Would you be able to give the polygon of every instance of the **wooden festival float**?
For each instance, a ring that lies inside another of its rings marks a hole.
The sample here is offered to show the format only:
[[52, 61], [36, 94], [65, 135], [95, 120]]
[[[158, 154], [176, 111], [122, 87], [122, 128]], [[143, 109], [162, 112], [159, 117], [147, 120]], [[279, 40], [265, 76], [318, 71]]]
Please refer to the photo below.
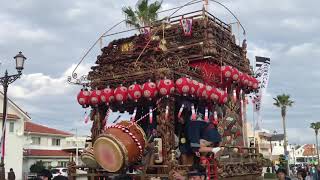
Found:
[[[92, 67], [87, 77], [87, 83], [82, 83], [84, 86], [78, 95], [78, 102], [85, 108], [91, 108], [90, 118], [92, 122], [91, 135], [92, 144], [83, 152], [81, 156], [85, 166], [76, 166], [74, 162], [69, 162], [69, 179], [75, 179], [80, 176], [85, 176], [89, 179], [105, 179], [121, 174], [128, 174], [136, 179], [144, 179], [157, 178], [172, 179], [172, 171], [178, 171], [185, 174], [192, 164], [182, 164], [179, 155], [179, 133], [177, 129], [179, 125], [178, 117], [183, 109], [183, 102], [188, 100], [192, 105], [192, 116], [194, 112], [194, 106], [201, 103], [207, 106], [206, 111], [213, 113], [213, 118], [204, 118], [217, 125], [219, 132], [222, 136], [223, 153], [218, 159], [210, 158], [205, 161], [211, 179], [259, 179], [262, 172], [262, 164], [255, 147], [247, 147], [245, 142], [244, 131], [245, 96], [258, 88], [258, 81], [254, 78], [250, 69], [250, 63], [246, 55], [247, 51], [245, 39], [241, 46], [237, 44], [230, 25], [225, 23], [203, 9], [156, 22], [147, 33], [141, 33], [130, 37], [113, 40], [105, 47], [101, 49], [102, 53], [97, 57], [96, 65]], [[107, 124], [106, 118], [112, 112], [129, 112], [132, 117], [125, 120], [120, 119], [112, 125]], [[75, 169], [85, 169], [88, 173], [84, 175], [77, 174]]]

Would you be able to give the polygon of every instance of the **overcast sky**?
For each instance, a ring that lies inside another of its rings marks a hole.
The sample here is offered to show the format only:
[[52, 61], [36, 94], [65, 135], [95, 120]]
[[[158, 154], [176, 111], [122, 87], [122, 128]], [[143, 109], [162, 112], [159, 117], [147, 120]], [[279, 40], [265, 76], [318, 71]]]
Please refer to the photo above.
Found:
[[[28, 112], [34, 121], [52, 127], [67, 130], [78, 127], [83, 135], [90, 129], [90, 125], [83, 123], [84, 110], [77, 104], [76, 97], [79, 87], [66, 84], [67, 76], [71, 75], [73, 68], [79, 59], [98, 37], [103, 32], [124, 18], [121, 10], [122, 6], [135, 5], [135, 0], [67, 0], [44, 1], [40, 0], [14, 0], [1, 2], [0, 13], [0, 72], [4, 72], [7, 67], [14, 74], [14, 62], [12, 58], [20, 49], [27, 58], [24, 74], [22, 78], [9, 87], [9, 97]], [[263, 104], [263, 128], [282, 132], [282, 125], [279, 110], [273, 106], [273, 97], [281, 93], [289, 93], [295, 102], [294, 106], [288, 109], [287, 123], [289, 140], [290, 143], [314, 143], [314, 133], [309, 127], [310, 123], [319, 120], [320, 104], [319, 85], [320, 73], [320, 38], [319, 34], [320, 24], [319, 1], [315, 0], [302, 1], [294, 0], [220, 0], [236, 14], [246, 29], [248, 42], [248, 55], [252, 61], [256, 55], [271, 57], [271, 73], [269, 86]], [[209, 9], [215, 15], [228, 23], [236, 21], [222, 8], [218, 4], [210, 3]], [[99, 47], [96, 47], [80, 67], [77, 74], [86, 74], [99, 52]], [[182, 5], [187, 1], [179, 0], [164, 0], [163, 9], [174, 7], [178, 5]], [[202, 9], [199, 4], [183, 9], [186, 11], [190, 9]], [[115, 36], [104, 39], [105, 45], [109, 41], [120, 36]], [[125, 29], [126, 25], [120, 25], [114, 32]], [[247, 119], [252, 120], [250, 113]], [[233, 31], [238, 34], [237, 27]]]

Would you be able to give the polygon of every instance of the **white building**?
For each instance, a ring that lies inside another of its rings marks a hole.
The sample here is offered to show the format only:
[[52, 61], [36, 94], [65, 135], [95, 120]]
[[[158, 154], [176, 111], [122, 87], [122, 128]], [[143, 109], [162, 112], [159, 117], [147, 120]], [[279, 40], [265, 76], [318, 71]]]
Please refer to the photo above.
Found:
[[[16, 180], [21, 180], [23, 175], [22, 173], [23, 165], [23, 157], [24, 135], [24, 122], [26, 121], [30, 121], [31, 119], [26, 112], [25, 112], [17, 106], [14, 102], [9, 99], [8, 98], [7, 111], [6, 133], [5, 144], [5, 156], [4, 161], [5, 165], [6, 177], [10, 168], [14, 168], [13, 169], [16, 175]], [[4, 97], [2, 92], [0, 92], [0, 111], [2, 112], [3, 106], [3, 99]], [[1, 120], [0, 122], [2, 126], [2, 113], [0, 114], [1, 118]]]
[[[6, 128], [5, 151], [5, 157], [4, 161], [5, 163], [6, 177], [10, 168], [13, 168], [16, 176], [16, 180], [21, 180], [29, 174], [31, 165], [38, 161], [42, 161], [46, 167], [53, 167], [57, 166], [62, 167], [66, 167], [71, 156], [70, 152], [74, 153], [77, 145], [79, 150], [84, 149], [86, 137], [75, 137], [70, 133], [55, 129], [31, 122], [31, 117], [12, 101], [8, 98], [8, 103]], [[3, 102], [3, 95], [0, 91], [0, 111], [1, 113]], [[0, 122], [2, 125], [2, 115], [0, 112]], [[67, 150], [74, 149], [74, 151], [69, 151]]]
[[290, 159], [289, 163], [292, 164], [305, 164], [316, 163], [317, 161], [317, 155], [316, 148], [314, 144], [304, 144], [304, 145], [296, 147], [293, 146], [290, 152]]
[[70, 154], [62, 150], [66, 143], [66, 138], [72, 136], [72, 134], [55, 129], [44, 126], [27, 121], [25, 125], [24, 133], [26, 142], [24, 147], [23, 172], [26, 174], [28, 174], [31, 165], [41, 160], [47, 168], [57, 166], [62, 167], [66, 167], [69, 160]]

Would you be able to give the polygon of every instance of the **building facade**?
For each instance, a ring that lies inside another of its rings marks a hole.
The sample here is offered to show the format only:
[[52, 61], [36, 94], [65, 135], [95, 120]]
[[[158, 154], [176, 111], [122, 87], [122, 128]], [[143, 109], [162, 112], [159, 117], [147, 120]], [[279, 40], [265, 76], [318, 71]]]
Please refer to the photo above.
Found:
[[36, 124], [26, 120], [25, 125], [24, 133], [25, 139], [24, 153], [23, 164], [23, 170], [24, 174], [29, 174], [31, 165], [41, 160], [46, 168], [54, 167], [57, 166], [62, 167], [66, 167], [67, 163], [69, 160], [70, 154], [62, 150], [66, 143], [66, 138], [74, 135], [66, 132], [51, 128], [47, 127], [43, 125]]
[[[79, 149], [80, 152], [85, 146], [86, 137], [77, 137], [70, 133], [48, 127], [43, 125], [37, 124], [31, 121], [31, 117], [16, 104], [8, 98], [6, 129], [5, 148], [4, 156], [5, 155], [4, 161], [5, 165], [6, 175], [12, 167], [16, 176], [16, 180], [24, 180], [30, 172], [30, 167], [38, 161], [42, 161], [46, 167], [66, 167], [71, 157], [71, 153], [75, 154], [75, 149]], [[2, 110], [3, 100], [3, 95], [0, 91], [0, 110]], [[2, 115], [0, 112], [0, 122], [2, 125]], [[73, 148], [73, 152], [69, 150]], [[82, 164], [79, 159], [79, 164]]]
[[[30, 116], [12, 101], [8, 98], [7, 110], [6, 133], [5, 143], [4, 160], [6, 176], [10, 168], [14, 168], [13, 169], [16, 175], [16, 180], [21, 180], [23, 176], [23, 147], [25, 142], [24, 137], [24, 122], [31, 120]], [[4, 97], [2, 92], [0, 92], [0, 110], [2, 111], [3, 107], [3, 99]], [[3, 121], [2, 117], [2, 113], [0, 114], [1, 120], [0, 122], [2, 126]]]

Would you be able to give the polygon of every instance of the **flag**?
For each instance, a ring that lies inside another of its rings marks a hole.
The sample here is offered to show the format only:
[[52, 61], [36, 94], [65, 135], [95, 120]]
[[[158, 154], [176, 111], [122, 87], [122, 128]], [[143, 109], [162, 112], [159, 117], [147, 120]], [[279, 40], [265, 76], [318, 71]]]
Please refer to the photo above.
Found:
[[257, 115], [257, 119], [255, 127], [256, 130], [259, 130], [261, 128], [260, 125], [262, 121], [261, 113], [262, 97], [265, 95], [269, 80], [270, 70], [270, 58], [256, 56], [256, 64], [255, 77], [259, 82], [259, 86], [257, 91], [253, 93], [252, 98], [252, 99], [254, 102], [254, 111]]
[[193, 19], [191, 18], [185, 18], [182, 17], [181, 21], [180, 19], [180, 24], [183, 30], [184, 35], [187, 36], [191, 36], [192, 34], [192, 27]]

